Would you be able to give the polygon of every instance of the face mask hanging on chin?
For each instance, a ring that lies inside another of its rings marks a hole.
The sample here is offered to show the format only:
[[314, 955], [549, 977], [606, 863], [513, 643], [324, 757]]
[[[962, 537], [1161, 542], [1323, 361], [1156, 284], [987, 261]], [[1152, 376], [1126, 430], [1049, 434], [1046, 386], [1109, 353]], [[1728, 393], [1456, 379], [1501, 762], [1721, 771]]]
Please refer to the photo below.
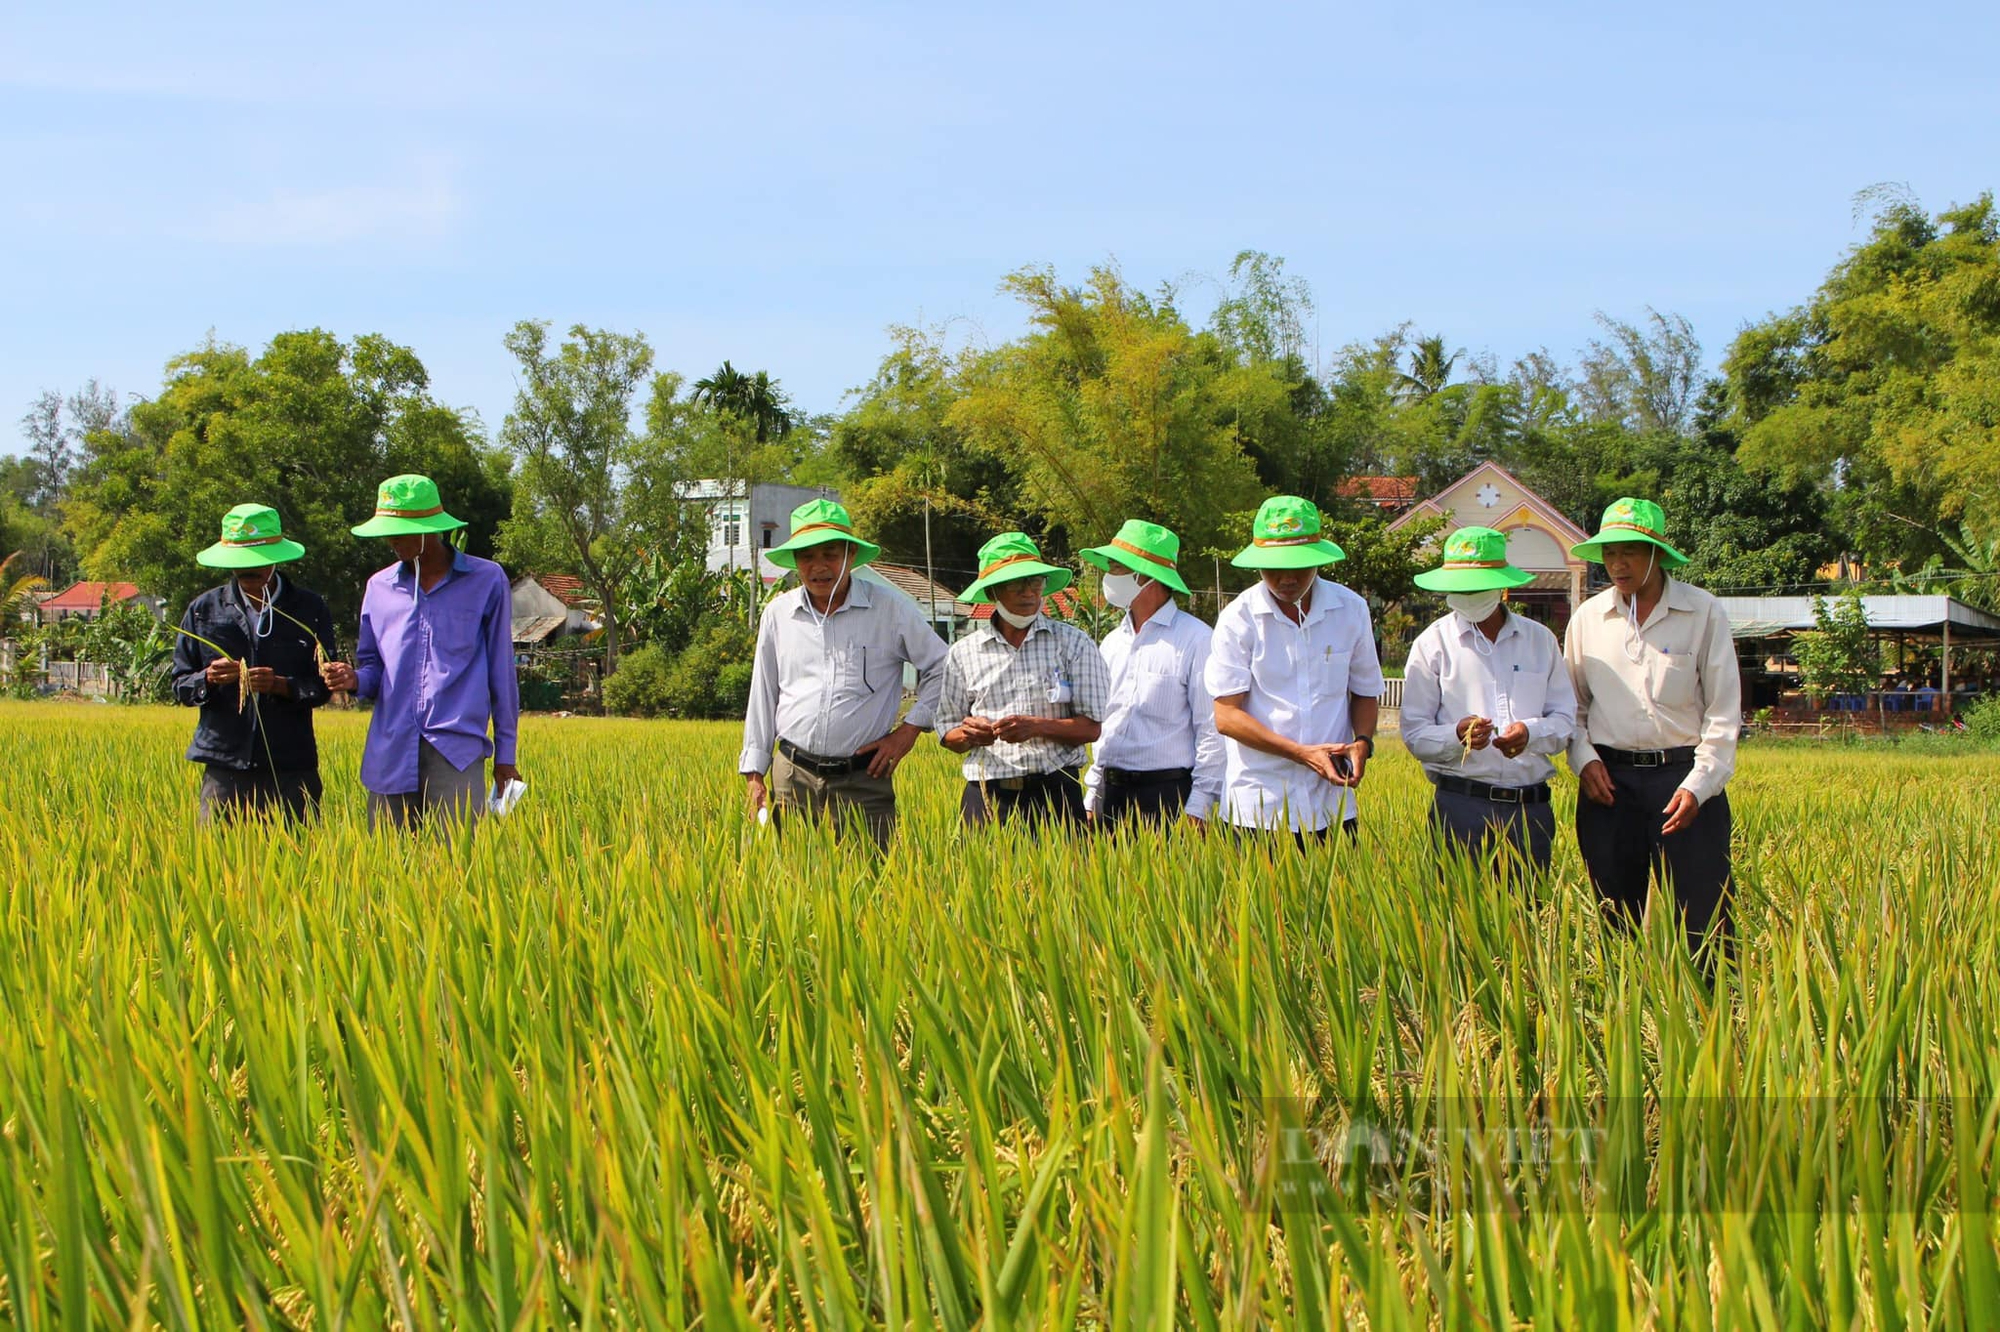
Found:
[[1038, 612], [1023, 616], [1017, 615], [995, 602], [994, 612], [997, 617], [1011, 627], [1018, 629], [1026, 629], [1037, 617]]

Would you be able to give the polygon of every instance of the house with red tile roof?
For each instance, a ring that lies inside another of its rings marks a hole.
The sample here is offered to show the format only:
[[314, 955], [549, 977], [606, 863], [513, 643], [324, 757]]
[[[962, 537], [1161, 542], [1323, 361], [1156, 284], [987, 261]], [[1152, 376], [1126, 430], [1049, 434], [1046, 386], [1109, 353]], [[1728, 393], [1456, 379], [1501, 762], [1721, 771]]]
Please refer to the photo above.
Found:
[[126, 582], [79, 581], [40, 602], [38, 612], [44, 624], [69, 619], [93, 619], [98, 617], [107, 603], [114, 605], [136, 605], [157, 617], [163, 617], [164, 603], [163, 598], [143, 594], [136, 585]]

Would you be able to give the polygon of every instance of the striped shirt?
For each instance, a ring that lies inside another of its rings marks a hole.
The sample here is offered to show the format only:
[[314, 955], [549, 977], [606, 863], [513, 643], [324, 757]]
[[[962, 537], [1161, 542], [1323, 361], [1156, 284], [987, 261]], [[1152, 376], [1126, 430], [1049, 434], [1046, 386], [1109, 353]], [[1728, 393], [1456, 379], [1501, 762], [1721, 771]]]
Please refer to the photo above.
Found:
[[[950, 646], [945, 662], [943, 684], [935, 722], [940, 737], [959, 726], [969, 715], [995, 720], [1015, 715], [1061, 720], [1078, 716], [1101, 721], [1107, 713], [1110, 690], [1109, 674], [1096, 645], [1086, 633], [1038, 614], [1018, 649], [1006, 641], [996, 621], [988, 621]], [[963, 756], [962, 773], [967, 781], [1038, 775], [1069, 767], [1079, 767], [1087, 760], [1087, 748], [1040, 737], [1018, 743], [1005, 741], [971, 749]]]
[[1109, 706], [1086, 778], [1086, 809], [1101, 810], [1105, 767], [1139, 771], [1191, 768], [1194, 780], [1185, 811], [1190, 817], [1206, 819], [1221, 796], [1224, 772], [1223, 742], [1215, 729], [1213, 703], [1203, 678], [1210, 649], [1209, 625], [1167, 600], [1135, 633], [1129, 613], [1100, 647], [1112, 683]]

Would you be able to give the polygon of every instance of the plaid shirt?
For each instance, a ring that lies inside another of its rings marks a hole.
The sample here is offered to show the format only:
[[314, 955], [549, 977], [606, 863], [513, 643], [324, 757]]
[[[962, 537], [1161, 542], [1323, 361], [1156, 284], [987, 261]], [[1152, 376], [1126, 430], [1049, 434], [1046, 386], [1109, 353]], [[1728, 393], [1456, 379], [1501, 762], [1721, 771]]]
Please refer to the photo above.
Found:
[[[1108, 711], [1110, 676], [1096, 644], [1082, 631], [1038, 615], [1018, 649], [1008, 643], [992, 620], [952, 645], [945, 660], [943, 685], [935, 719], [940, 737], [960, 725], [968, 715], [997, 720], [1012, 715], [1057, 719], [1079, 716], [1101, 721]], [[967, 781], [1037, 775], [1082, 765], [1087, 759], [1086, 746], [1071, 747], [1052, 739], [1038, 738], [1019, 743], [997, 741], [989, 747], [974, 748], [963, 756], [962, 773]], [[1067, 700], [1057, 700], [1066, 688]]]

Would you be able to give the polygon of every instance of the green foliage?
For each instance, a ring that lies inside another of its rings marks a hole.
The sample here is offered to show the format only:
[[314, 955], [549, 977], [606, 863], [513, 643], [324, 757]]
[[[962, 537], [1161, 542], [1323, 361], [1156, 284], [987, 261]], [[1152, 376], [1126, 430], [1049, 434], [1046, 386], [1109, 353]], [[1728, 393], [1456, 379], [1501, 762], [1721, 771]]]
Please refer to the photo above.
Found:
[[1968, 734], [1977, 740], [1987, 743], [2000, 743], [2000, 694], [1988, 694], [1974, 702], [1960, 714]]
[[1380, 603], [1400, 603], [1415, 594], [1414, 575], [1436, 564], [1436, 543], [1447, 527], [1443, 520], [1426, 514], [1392, 531], [1388, 521], [1372, 514], [1338, 524], [1332, 534], [1347, 557], [1326, 571], [1329, 576]]
[[606, 710], [631, 716], [694, 719], [741, 719], [748, 701], [756, 634], [736, 615], [710, 614], [699, 623], [687, 648], [676, 655], [653, 643], [629, 653], [618, 673], [603, 682]]
[[1877, 214], [1870, 237], [1836, 265], [1812, 301], [1740, 334], [1725, 363], [1747, 466], [1839, 486], [1850, 526], [1865, 527], [1873, 550], [1913, 565], [1938, 549], [1930, 534], [1936, 516], [1965, 516], [1981, 541], [2000, 535], [2000, 386], [2000, 225], [1990, 193], [1931, 218], [1906, 198], [1892, 198]]
[[1020, 269], [1003, 286], [1026, 306], [1034, 331], [1018, 341], [979, 356], [960, 369], [960, 395], [947, 415], [971, 446], [1002, 462], [1019, 481], [1023, 503], [1050, 535], [1050, 553], [1101, 539], [1126, 518], [1145, 518], [1173, 525], [1186, 545], [1209, 546], [1222, 540], [1221, 514], [1254, 506], [1262, 487], [1247, 449], [1268, 423], [1289, 413], [1288, 386], [1281, 372], [1267, 364], [1240, 364], [1213, 334], [1193, 334], [1173, 310], [1157, 308], [1109, 266], [1096, 268], [1084, 288], [1064, 287], [1047, 268]]
[[1880, 650], [1870, 637], [1860, 592], [1850, 589], [1830, 604], [1825, 596], [1813, 596], [1813, 608], [1818, 630], [1795, 635], [1792, 652], [1799, 666], [1802, 688], [1816, 702], [1836, 693], [1865, 693], [1877, 685], [1880, 669]]
[[607, 677], [618, 669], [623, 591], [643, 560], [665, 556], [693, 538], [688, 529], [700, 520], [682, 502], [676, 489], [685, 476], [669, 443], [654, 432], [634, 433], [629, 423], [634, 395], [651, 368], [653, 354], [643, 337], [573, 326], [563, 344], [551, 352], [546, 322], [522, 321], [505, 337], [506, 346], [517, 360], [521, 385], [500, 437], [519, 461], [512, 516], [501, 526], [500, 545], [509, 561], [524, 569], [573, 571], [596, 601], [603, 620]]
[[194, 554], [217, 539], [222, 514], [248, 499], [272, 504], [307, 555], [285, 574], [325, 595], [338, 623], [353, 623], [367, 576], [390, 561], [382, 543], [354, 538], [347, 529], [372, 514], [376, 488], [387, 475], [418, 470], [435, 478], [449, 510], [469, 523], [465, 548], [484, 555], [510, 499], [505, 461], [480, 442], [475, 422], [429, 397], [427, 375], [414, 353], [375, 334], [344, 343], [322, 330], [281, 333], [254, 359], [242, 348], [212, 342], [170, 361], [159, 395], [134, 405], [126, 418], [89, 432], [63, 514], [90, 577], [128, 580], [167, 599], [170, 614], [222, 576], [194, 564]]

